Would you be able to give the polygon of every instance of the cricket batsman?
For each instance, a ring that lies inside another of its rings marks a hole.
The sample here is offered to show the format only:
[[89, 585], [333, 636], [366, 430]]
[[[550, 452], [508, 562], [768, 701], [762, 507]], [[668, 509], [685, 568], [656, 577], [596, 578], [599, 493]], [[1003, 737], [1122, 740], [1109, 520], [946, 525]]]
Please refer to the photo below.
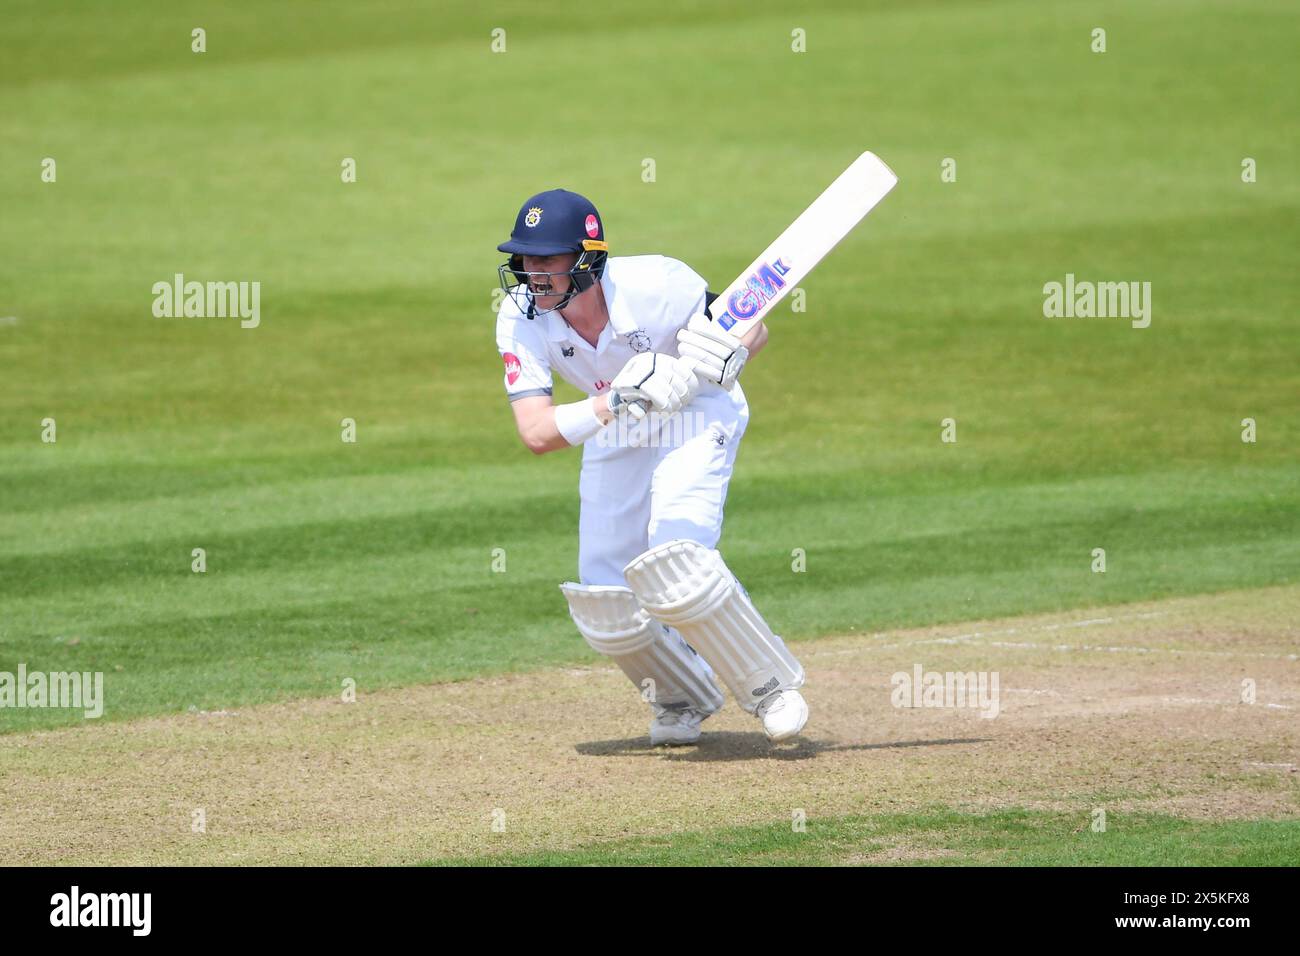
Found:
[[[724, 704], [715, 675], [774, 742], [796, 736], [807, 722], [803, 668], [763, 618], [716, 549], [722, 529], [724, 503], [739, 444], [748, 423], [748, 404], [738, 380], [744, 364], [766, 344], [767, 330], [759, 320], [740, 338], [714, 324], [706, 312], [712, 298], [703, 279], [679, 260], [657, 255], [609, 258], [603, 222], [590, 201], [576, 193], [556, 188], [529, 198], [519, 210], [510, 239], [497, 248], [510, 256], [498, 269], [505, 296], [497, 319], [497, 344], [505, 366], [505, 386], [521, 441], [536, 455], [582, 445], [578, 581], [560, 585], [577, 628], [592, 648], [613, 659], [652, 706], [651, 745], [696, 743], [702, 722]], [[588, 397], [573, 403], [554, 405], [551, 389], [555, 372]]]

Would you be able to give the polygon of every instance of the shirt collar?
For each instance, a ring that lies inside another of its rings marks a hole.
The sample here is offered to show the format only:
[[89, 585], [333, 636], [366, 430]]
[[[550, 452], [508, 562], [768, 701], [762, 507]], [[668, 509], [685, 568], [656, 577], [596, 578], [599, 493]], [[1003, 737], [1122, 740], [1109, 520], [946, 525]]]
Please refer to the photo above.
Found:
[[607, 259], [601, 281], [601, 285], [610, 317], [610, 324], [614, 333], [624, 336], [639, 329], [636, 316], [631, 313], [625, 296], [621, 296], [612, 275], [613, 260]]
[[559, 311], [551, 311], [545, 317], [547, 324], [547, 334], [549, 339], [553, 341], [568, 341], [570, 337], [570, 328]]

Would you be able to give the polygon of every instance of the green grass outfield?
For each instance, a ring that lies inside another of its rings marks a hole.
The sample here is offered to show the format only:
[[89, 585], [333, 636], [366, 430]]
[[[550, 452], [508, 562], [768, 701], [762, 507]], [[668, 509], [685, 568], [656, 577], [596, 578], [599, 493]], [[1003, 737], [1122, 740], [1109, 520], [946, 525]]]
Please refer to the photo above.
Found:
[[[526, 195], [558, 184], [588, 193], [601, 208], [615, 255], [662, 252], [685, 260], [720, 288], [865, 147], [898, 171], [902, 184], [806, 283], [807, 312], [778, 311], [769, 348], [744, 375], [754, 415], [733, 486], [722, 549], [767, 616], [790, 639], [1296, 582], [1300, 559], [1295, 253], [1300, 241], [1300, 13], [1291, 2], [824, 3], [811, 10], [746, 3], [618, 3], [549, 20], [530, 5], [351, 3], [8, 3], [0, 78], [0, 669], [105, 671], [108, 719], [337, 693], [345, 677], [372, 689], [588, 659], [556, 588], [576, 566], [577, 452], [533, 459], [514, 436], [493, 339], [496, 249]], [[180, 272], [190, 279], [262, 282], [261, 326], [244, 331], [234, 319], [154, 319], [151, 286]], [[1044, 282], [1079, 279], [1152, 282], [1153, 324], [1042, 317]], [[62, 710], [3, 710], [2, 731], [77, 722]], [[190, 573], [192, 548], [207, 549], [207, 574]], [[942, 418], [957, 419], [958, 442], [939, 442]], [[192, 28], [207, 29], [207, 53], [189, 52]], [[492, 28], [507, 28], [507, 52], [490, 52]], [[358, 182], [340, 182], [342, 158], [356, 158]], [[358, 442], [339, 441], [342, 418], [357, 420]], [[1090, 52], [1090, 31], [1107, 29], [1107, 53]], [[957, 182], [940, 182], [942, 158], [957, 159]], [[807, 53], [790, 52], [793, 28], [807, 30]], [[1107, 573], [1089, 571], [1095, 547], [1107, 549]], [[1241, 182], [1243, 157], [1257, 161], [1258, 182]], [[40, 181], [42, 158], [56, 159], [57, 182]], [[1240, 441], [1245, 417], [1257, 420], [1258, 442]], [[57, 443], [40, 441], [45, 417], [57, 420]], [[791, 573], [794, 548], [807, 551], [807, 573]], [[492, 572], [492, 549], [506, 549], [506, 573]], [[656, 160], [656, 182], [642, 182], [642, 159]]]
[[702, 866], [737, 865], [818, 866], [882, 864], [1064, 866], [1292, 866], [1300, 853], [1300, 821], [1190, 821], [1159, 813], [1107, 814], [1104, 832], [1092, 830], [1092, 818], [1054, 812], [1018, 810], [973, 815], [938, 808], [934, 812], [807, 819], [799, 831], [792, 822], [763, 827], [736, 827], [614, 841], [582, 849], [523, 854], [504, 854], [440, 861], [428, 865], [475, 866], [648, 866], [661, 865]]

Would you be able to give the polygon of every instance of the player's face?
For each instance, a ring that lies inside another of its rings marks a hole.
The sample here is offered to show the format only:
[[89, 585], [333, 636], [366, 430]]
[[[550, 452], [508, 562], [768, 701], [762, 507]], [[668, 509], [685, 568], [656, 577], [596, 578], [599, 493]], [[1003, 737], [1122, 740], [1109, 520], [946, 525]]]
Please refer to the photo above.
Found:
[[[569, 289], [572, 282], [571, 277], [565, 274], [546, 276], [529, 276], [529, 288], [539, 309], [544, 310], [554, 308]], [[576, 264], [578, 257], [575, 252], [550, 256], [523, 255], [523, 264], [525, 272], [566, 273]]]

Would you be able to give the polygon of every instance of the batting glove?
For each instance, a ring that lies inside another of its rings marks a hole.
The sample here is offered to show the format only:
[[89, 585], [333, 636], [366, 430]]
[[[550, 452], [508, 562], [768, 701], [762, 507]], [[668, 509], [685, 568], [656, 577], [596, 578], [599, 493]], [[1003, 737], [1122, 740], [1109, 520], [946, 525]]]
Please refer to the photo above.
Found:
[[719, 326], [703, 313], [695, 313], [677, 335], [680, 356], [694, 363], [699, 376], [705, 380], [718, 384], [725, 390], [729, 390], [735, 383], [748, 357], [748, 351], [737, 336]]
[[690, 402], [701, 386], [691, 361], [661, 353], [646, 352], [633, 356], [611, 382], [610, 408], [617, 413], [625, 407], [634, 418], [641, 419], [651, 407], [665, 416], [674, 414]]

